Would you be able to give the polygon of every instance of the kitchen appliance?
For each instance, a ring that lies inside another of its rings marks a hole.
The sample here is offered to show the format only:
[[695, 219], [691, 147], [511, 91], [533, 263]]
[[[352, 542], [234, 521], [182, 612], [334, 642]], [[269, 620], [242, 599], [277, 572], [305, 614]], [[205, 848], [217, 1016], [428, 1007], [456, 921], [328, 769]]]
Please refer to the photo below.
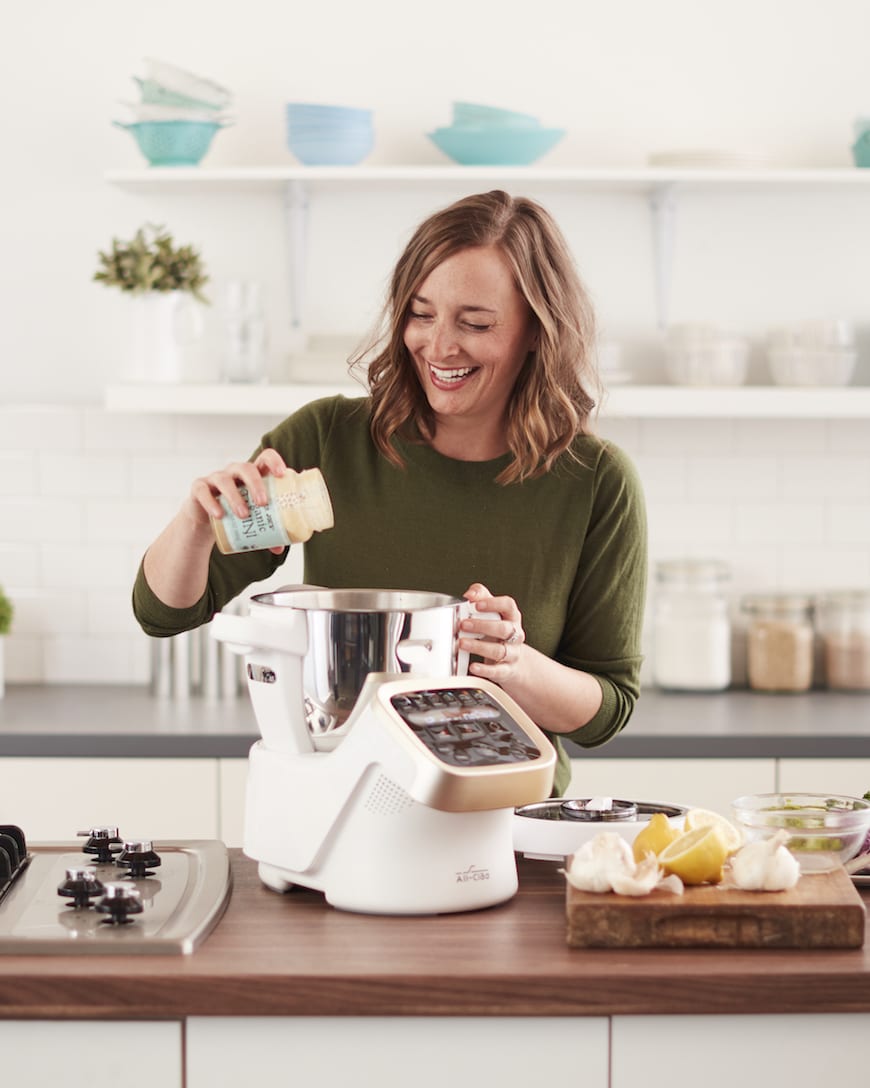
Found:
[[24, 833], [18, 825], [0, 825], [0, 954], [186, 954], [192, 952], [218, 922], [228, 902], [231, 889], [231, 875], [226, 845], [216, 840], [169, 841], [157, 844], [145, 839], [122, 839], [115, 826], [100, 826], [78, 833], [87, 839], [78, 850], [72, 843], [28, 847]]
[[567, 799], [559, 798], [534, 803], [517, 808], [513, 820], [514, 849], [528, 858], [538, 860], [562, 861], [585, 843], [604, 831], [615, 831], [630, 844], [647, 825], [653, 814], [660, 813], [666, 816], [675, 828], [682, 829], [687, 810], [685, 806], [655, 802], [600, 798]]
[[490, 906], [512, 897], [518, 885], [512, 837], [513, 808], [548, 797], [552, 786], [556, 752], [542, 732], [496, 684], [467, 676], [468, 655], [457, 650], [460, 619], [472, 611], [468, 602], [440, 594], [402, 591], [326, 590], [299, 586], [253, 597], [249, 616], [216, 615], [212, 635], [245, 657], [249, 688], [261, 736], [250, 751], [244, 839], [244, 852], [258, 862], [261, 881], [281, 892], [296, 884], [322, 891], [333, 907], [366, 913], [415, 914], [461, 911]]

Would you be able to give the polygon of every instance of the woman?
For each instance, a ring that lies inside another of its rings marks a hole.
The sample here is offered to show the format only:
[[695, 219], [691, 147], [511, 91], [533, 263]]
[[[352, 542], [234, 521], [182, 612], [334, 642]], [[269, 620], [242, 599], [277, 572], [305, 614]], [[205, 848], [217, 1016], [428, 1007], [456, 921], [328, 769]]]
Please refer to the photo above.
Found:
[[313, 536], [305, 546], [305, 581], [323, 586], [437, 591], [471, 599], [478, 610], [501, 617], [465, 620], [462, 647], [477, 656], [469, 671], [500, 684], [555, 741], [560, 755], [554, 792], [564, 793], [571, 766], [557, 736], [563, 735], [588, 748], [606, 742], [626, 724], [639, 694], [640, 642], [646, 575], [646, 536], [643, 498], [635, 472], [623, 452], [589, 433], [594, 381], [592, 312], [566, 243], [547, 211], [532, 201], [497, 191], [465, 198], [425, 220], [412, 236], [393, 273], [380, 339], [356, 361], [369, 357], [369, 398], [330, 398], [309, 404], [265, 435], [251, 461], [229, 465], [194, 482], [176, 517], [147, 551], [134, 590], [134, 611], [146, 633], [165, 636], [202, 624], [247, 586], [270, 575], [285, 557], [283, 548], [225, 556], [215, 550], [209, 516], [222, 517], [219, 495], [243, 518], [249, 513], [238, 487], [245, 484], [255, 504], [267, 503], [262, 477], [318, 465], [328, 483], [336, 528]]

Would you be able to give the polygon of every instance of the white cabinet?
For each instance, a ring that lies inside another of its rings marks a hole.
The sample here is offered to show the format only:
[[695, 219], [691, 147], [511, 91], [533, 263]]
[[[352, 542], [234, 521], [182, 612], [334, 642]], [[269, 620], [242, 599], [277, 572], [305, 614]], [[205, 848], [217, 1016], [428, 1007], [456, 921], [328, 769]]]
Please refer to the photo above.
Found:
[[296, 1088], [320, 1088], [328, 1084], [352, 1084], [357, 1088], [443, 1088], [447, 1085], [496, 1085], [500, 1088], [523, 1088], [579, 1070], [579, 1076], [568, 1075], [568, 1083], [582, 1082], [584, 1088], [609, 1088], [608, 1018], [589, 1019], [474, 1017], [316, 1017], [276, 1018], [190, 1018], [186, 1030], [186, 1088], [235, 1088], [241, 1084], [286, 1080]]
[[742, 794], [774, 791], [776, 782], [776, 760], [769, 759], [609, 759], [579, 757], [572, 759], [572, 778], [565, 796], [580, 798], [607, 796], [626, 800], [663, 802], [712, 809], [731, 819], [731, 801]]
[[818, 1088], [823, 1084], [862, 1084], [861, 1070], [866, 1064], [866, 1041], [870, 1027], [870, 1014], [811, 1015], [807, 1014], [738, 1016], [720, 1015], [612, 1017], [612, 1064], [610, 1088], [637, 1088], [642, 1084], [672, 1088], [735, 1088], [769, 1088], [773, 1085], [787, 1084], [789, 1088]]
[[30, 842], [75, 840], [77, 832], [99, 825], [118, 825], [122, 837], [139, 837], [151, 839], [218, 838], [218, 762], [212, 759], [11, 757], [0, 760], [0, 822], [19, 824]]
[[0, 1052], [2, 1056], [2, 1083], [10, 1088], [46, 1088], [53, 1085], [69, 1088], [93, 1088], [97, 1085], [114, 1085], [128, 1088], [183, 1088], [182, 1025], [178, 1022], [145, 1022], [88, 1020], [70, 1021], [0, 1020]]
[[228, 847], [241, 847], [243, 840], [245, 798], [248, 769], [248, 759], [221, 759], [220, 764], [220, 798], [219, 817], [220, 837]]

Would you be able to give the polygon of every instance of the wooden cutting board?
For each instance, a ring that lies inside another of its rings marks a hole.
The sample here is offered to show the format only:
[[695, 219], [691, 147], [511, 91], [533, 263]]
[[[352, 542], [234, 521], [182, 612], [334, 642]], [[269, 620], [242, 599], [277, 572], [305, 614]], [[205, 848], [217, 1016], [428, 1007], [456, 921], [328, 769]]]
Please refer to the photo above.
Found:
[[687, 887], [681, 896], [658, 890], [643, 898], [580, 892], [566, 882], [567, 945], [584, 948], [862, 948], [865, 936], [865, 908], [862, 899], [843, 868], [829, 873], [802, 876], [794, 888], [783, 892], [745, 892], [727, 884]]

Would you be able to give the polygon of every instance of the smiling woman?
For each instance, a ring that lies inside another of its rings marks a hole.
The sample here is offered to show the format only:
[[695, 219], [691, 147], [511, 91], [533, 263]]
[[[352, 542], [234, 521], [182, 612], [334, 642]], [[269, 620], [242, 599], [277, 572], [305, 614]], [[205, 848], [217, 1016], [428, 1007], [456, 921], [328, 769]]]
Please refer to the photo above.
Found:
[[146, 632], [165, 636], [203, 623], [250, 584], [271, 575], [287, 553], [281, 548], [224, 556], [214, 549], [209, 519], [249, 513], [242, 491], [257, 505], [267, 504], [266, 477], [317, 466], [327, 481], [336, 525], [305, 543], [304, 581], [324, 587], [434, 591], [469, 598], [476, 612], [461, 624], [460, 648], [475, 656], [470, 673], [497, 682], [555, 740], [561, 757], [554, 790], [563, 792], [571, 771], [558, 734], [587, 747], [604, 743], [626, 725], [639, 694], [640, 644], [647, 562], [644, 501], [636, 474], [625, 453], [589, 432], [597, 383], [592, 354], [594, 317], [566, 243], [548, 212], [535, 202], [496, 191], [465, 198], [432, 215], [416, 229], [392, 276], [380, 335], [350, 362], [368, 364], [370, 396], [358, 399], [330, 398], [309, 404], [263, 437], [250, 461], [235, 462], [194, 482], [179, 512], [146, 553], [134, 591], [135, 612]]

